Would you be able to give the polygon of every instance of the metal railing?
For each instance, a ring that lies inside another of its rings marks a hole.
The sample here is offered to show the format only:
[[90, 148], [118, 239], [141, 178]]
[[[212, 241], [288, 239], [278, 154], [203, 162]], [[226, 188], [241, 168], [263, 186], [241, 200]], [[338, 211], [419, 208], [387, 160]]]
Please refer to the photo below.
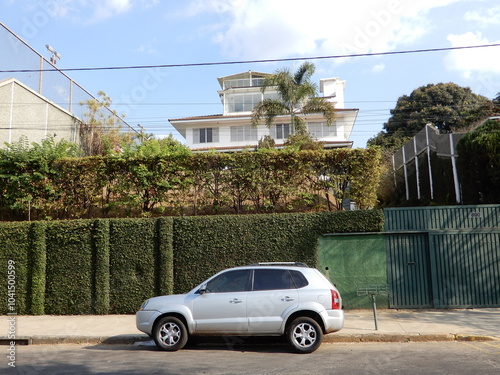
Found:
[[[2, 57], [0, 61], [0, 81], [12, 78], [16, 79], [37, 92], [52, 102], [63, 108], [83, 121], [88, 108], [86, 104], [90, 100], [100, 101], [59, 69], [50, 61], [43, 56], [2, 23], [0, 21], [0, 49]], [[130, 131], [138, 132], [108, 107], [101, 107], [102, 117], [110, 117], [114, 119], [114, 125]]]

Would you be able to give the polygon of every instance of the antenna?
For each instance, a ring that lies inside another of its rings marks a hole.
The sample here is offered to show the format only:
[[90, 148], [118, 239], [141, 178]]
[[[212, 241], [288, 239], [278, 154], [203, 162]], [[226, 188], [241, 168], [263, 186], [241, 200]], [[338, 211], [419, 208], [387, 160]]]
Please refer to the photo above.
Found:
[[53, 47], [47, 44], [46, 47], [47, 49], [50, 53], [51, 54], [50, 61], [53, 65], [55, 65], [57, 61], [57, 59], [60, 59], [61, 57], [61, 55], [56, 51], [55, 51]]

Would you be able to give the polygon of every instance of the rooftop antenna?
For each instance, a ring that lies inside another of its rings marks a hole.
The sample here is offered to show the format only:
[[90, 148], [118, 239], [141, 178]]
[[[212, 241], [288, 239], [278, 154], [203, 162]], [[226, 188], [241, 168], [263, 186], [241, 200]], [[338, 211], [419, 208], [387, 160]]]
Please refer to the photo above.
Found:
[[51, 54], [50, 61], [53, 65], [56, 65], [57, 59], [60, 59], [61, 57], [61, 56], [58, 52], [54, 50], [54, 48], [47, 44], [46, 47], [47, 49], [50, 53]]

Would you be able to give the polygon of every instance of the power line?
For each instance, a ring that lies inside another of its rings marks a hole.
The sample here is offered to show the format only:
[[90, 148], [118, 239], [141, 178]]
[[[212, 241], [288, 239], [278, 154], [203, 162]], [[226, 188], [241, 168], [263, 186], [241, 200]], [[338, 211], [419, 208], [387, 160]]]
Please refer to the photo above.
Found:
[[275, 59], [247, 60], [237, 61], [213, 62], [174, 64], [148, 65], [124, 66], [97, 67], [79, 68], [71, 68], [33, 69], [0, 70], [0, 73], [28, 73], [48, 71], [86, 71], [109, 70], [141, 69], [160, 68], [196, 67], [203, 66], [228, 65], [280, 62], [314, 60], [349, 58], [361, 57], [380, 56], [406, 54], [419, 53], [436, 52], [469, 49], [493, 47], [499, 47], [500, 43], [492, 44], [455, 47], [433, 48], [385, 52], [380, 52], [356, 54], [322, 56], [308, 57], [302, 57]]

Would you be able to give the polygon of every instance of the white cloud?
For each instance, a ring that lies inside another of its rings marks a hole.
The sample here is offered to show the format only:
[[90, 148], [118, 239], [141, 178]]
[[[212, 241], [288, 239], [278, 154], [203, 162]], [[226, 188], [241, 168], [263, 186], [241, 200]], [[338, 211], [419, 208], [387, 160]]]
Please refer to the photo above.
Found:
[[[449, 52], [445, 59], [445, 64], [447, 69], [460, 72], [464, 78], [471, 78], [478, 74], [500, 74], [500, 65], [498, 61], [499, 46], [495, 47], [489, 47], [469, 49], [456, 50]], [[482, 45], [495, 44], [500, 43], [500, 41], [489, 41], [479, 32], [474, 33], [469, 32], [459, 35], [450, 34], [447, 38], [453, 47]]]
[[385, 65], [384, 63], [380, 63], [372, 67], [371, 71], [375, 73], [379, 73], [384, 71], [385, 69]]
[[254, 59], [339, 54], [344, 54], [389, 51], [416, 41], [430, 30], [427, 14], [433, 8], [449, 5], [460, 0], [370, 0], [350, 1], [310, 0], [305, 3], [303, 0], [192, 0], [186, 10], [187, 16], [197, 16], [209, 14], [219, 16], [213, 41], [222, 47], [230, 57]]
[[465, 20], [470, 21], [477, 21], [481, 26], [500, 25], [500, 4], [491, 8], [469, 11], [465, 13]]
[[97, 21], [103, 19], [109, 18], [115, 15], [129, 11], [131, 9], [132, 5], [130, 0], [103, 0], [101, 1], [93, 1], [94, 12], [92, 16], [92, 20]]
[[159, 53], [158, 49], [154, 47], [157, 43], [156, 37], [151, 40], [141, 45], [132, 51], [141, 54], [143, 54], [158, 55]]
[[50, 1], [43, 1], [37, 2], [36, 6], [47, 12], [50, 15], [57, 18], [67, 17], [79, 22], [90, 24], [105, 20], [117, 15], [126, 13], [139, 6], [146, 8], [159, 4], [159, 0], [57, 0], [59, 1], [52, 0]]

